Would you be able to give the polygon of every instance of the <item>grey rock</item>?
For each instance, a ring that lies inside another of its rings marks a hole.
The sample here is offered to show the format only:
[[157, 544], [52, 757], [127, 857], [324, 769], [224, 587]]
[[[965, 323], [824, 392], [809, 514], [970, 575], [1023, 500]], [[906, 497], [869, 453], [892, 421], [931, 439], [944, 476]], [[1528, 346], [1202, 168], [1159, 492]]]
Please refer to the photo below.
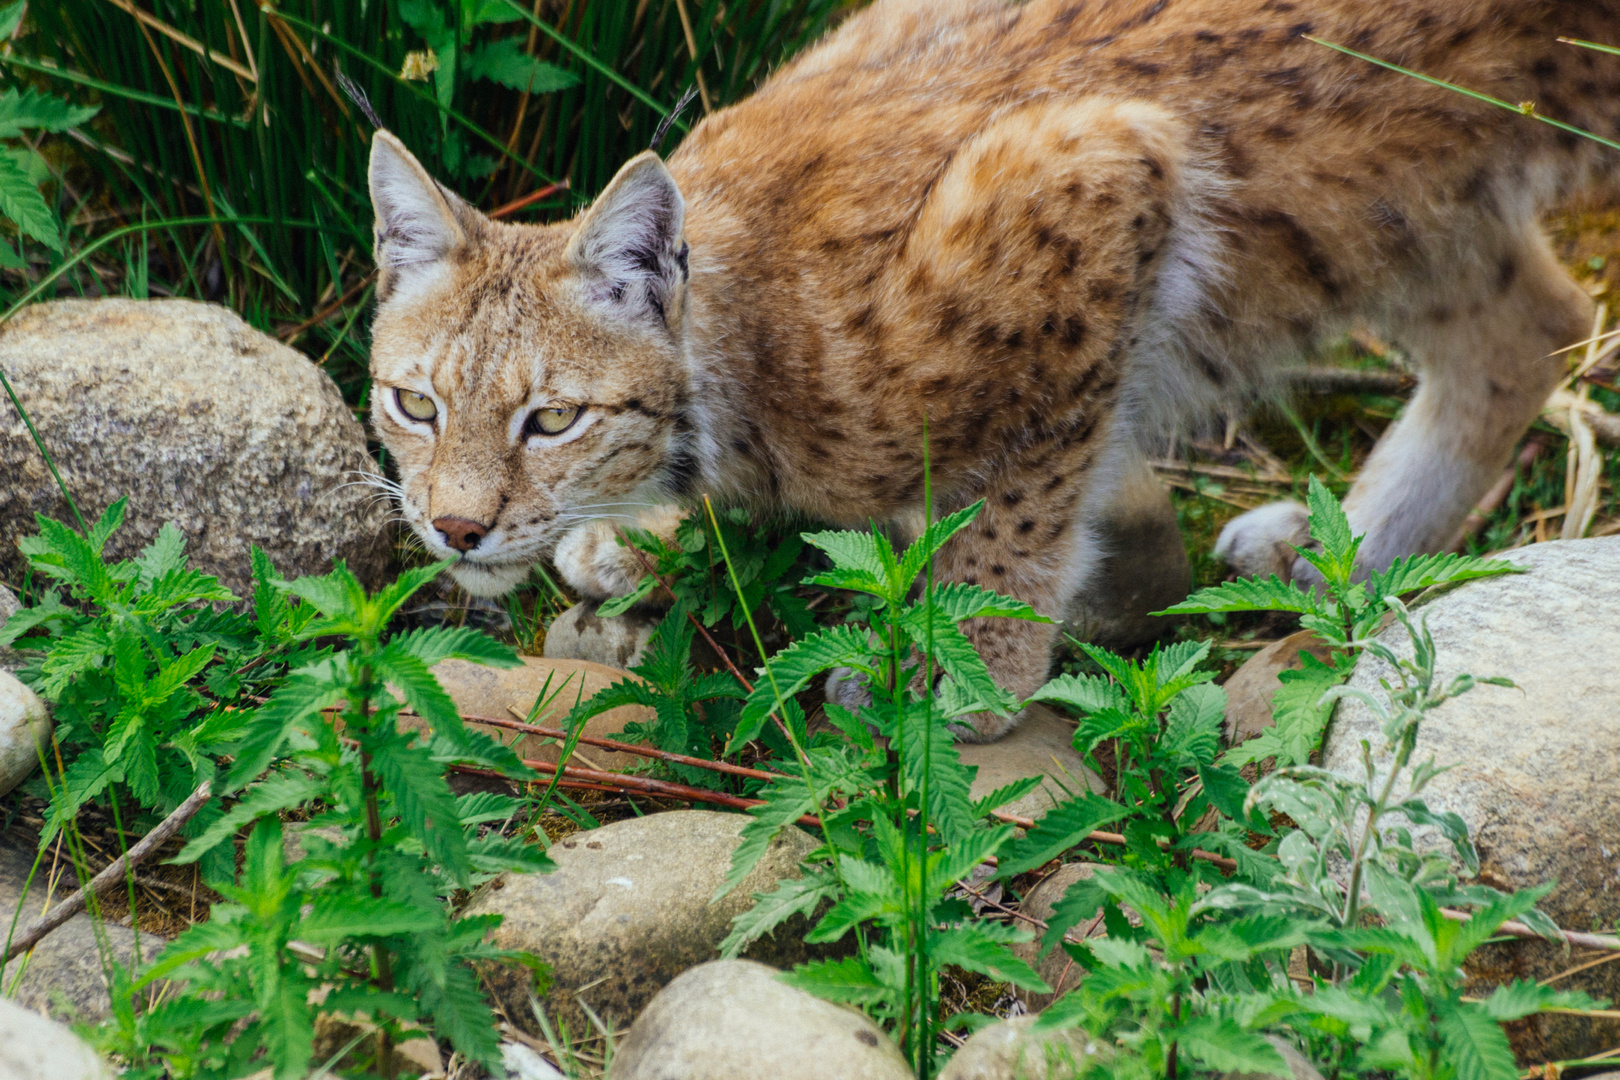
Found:
[[[606, 1023], [631, 1021], [657, 992], [687, 969], [718, 957], [718, 947], [730, 931], [731, 918], [753, 906], [752, 894], [772, 891], [780, 879], [797, 876], [800, 859], [821, 841], [796, 827], [784, 830], [741, 885], [717, 903], [709, 903], [725, 878], [747, 815], [685, 809], [625, 820], [568, 836], [549, 849], [558, 869], [544, 875], [506, 875], [473, 898], [468, 915], [501, 914], [504, 920], [491, 939], [500, 947], [530, 951], [552, 966], [553, 985], [542, 1002], [554, 1024], [559, 1016], [576, 1032], [594, 1030], [579, 1003], [588, 1004]], [[750, 947], [745, 956], [786, 967], [828, 952], [802, 942], [811, 923], [796, 917]], [[528, 980], [510, 969], [490, 969], [486, 975], [513, 1020], [538, 1031], [528, 1000]]]
[[[1036, 968], [1042, 979], [1054, 989], [1052, 993], [1040, 993], [1019, 989], [1014, 992], [1031, 1013], [1039, 1012], [1080, 983], [1085, 971], [1060, 947], [1055, 947], [1043, 958], [1039, 956], [1042, 932], [1038, 932], [1036, 941], [1011, 945], [1013, 953]], [[1092, 878], [1096, 866], [1088, 863], [1070, 863], [1062, 866], [1043, 879], [1026, 894], [1019, 910], [1024, 914], [1045, 922], [1052, 916], [1056, 905], [1075, 882]], [[1102, 924], [1098, 921], [1095, 926], [1084, 923], [1071, 932], [1071, 937], [1082, 932], [1088, 937], [1104, 935]]]
[[[1412, 762], [1433, 758], [1447, 769], [1425, 789], [1423, 797], [1432, 810], [1458, 812], [1466, 822], [1480, 853], [1484, 883], [1513, 890], [1557, 880], [1559, 886], [1539, 905], [1558, 925], [1574, 931], [1613, 927], [1620, 919], [1620, 789], [1615, 766], [1620, 757], [1620, 665], [1615, 664], [1615, 643], [1620, 640], [1620, 537], [1537, 544], [1505, 555], [1531, 572], [1470, 582], [1419, 607], [1436, 642], [1438, 687], [1460, 674], [1509, 677], [1520, 689], [1481, 686], [1434, 709], [1421, 728]], [[1620, 1022], [1545, 1014], [1511, 1027], [1516, 1051], [1538, 1061], [1582, 1058], [1620, 1043]], [[1514, 942], [1481, 949], [1469, 969], [1478, 993], [1514, 978], [1544, 979], [1574, 965], [1561, 947], [1541, 942]], [[1369, 741], [1381, 766], [1390, 761], [1374, 714], [1364, 704], [1347, 699], [1339, 707], [1324, 744], [1323, 765], [1332, 771], [1360, 777], [1360, 742]], [[1601, 964], [1559, 981], [1558, 986], [1620, 1000], [1620, 965]], [[1364, 653], [1349, 684], [1381, 698], [1380, 678], [1397, 681], [1387, 665]], [[1411, 656], [1404, 632], [1393, 626], [1379, 635], [1398, 655]], [[1413, 839], [1436, 850], [1448, 850], [1431, 830], [1418, 829]]]
[[661, 620], [663, 614], [641, 604], [618, 616], [603, 618], [596, 614], [602, 600], [586, 600], [571, 607], [556, 618], [546, 629], [543, 654], [547, 659], [585, 661], [621, 669], [632, 667], [640, 662], [654, 631]]
[[5, 670], [0, 670], [0, 797], [10, 792], [38, 766], [41, 752], [49, 743], [51, 720], [45, 705], [38, 695]]
[[1079, 640], [1126, 648], [1153, 640], [1168, 631], [1171, 619], [1148, 615], [1181, 602], [1191, 591], [1191, 567], [1175, 511], [1166, 490], [1143, 459], [1133, 454], [1110, 501], [1091, 523], [1103, 557], [1079, 594], [1072, 599], [1064, 612], [1065, 630]]
[[1001, 740], [986, 744], [957, 744], [960, 761], [979, 768], [971, 789], [972, 798], [980, 798], [1021, 778], [1044, 776], [1043, 784], [1028, 795], [998, 808], [1006, 813], [1036, 819], [1059, 802], [1088, 790], [1099, 792], [1106, 790], [1102, 780], [1086, 766], [1071, 744], [1076, 724], [1053, 710], [1038, 704], [1027, 707], [1018, 726]]
[[[340, 557], [368, 584], [375, 584], [387, 566], [386, 507], [376, 491], [354, 482], [378, 474], [366, 450], [365, 434], [328, 376], [301, 354], [256, 331], [224, 307], [185, 300], [56, 300], [25, 308], [0, 330], [0, 360], [85, 516], [92, 520], [121, 496], [129, 499], [126, 522], [108, 545], [109, 558], [127, 558], [155, 537], [162, 524], [172, 520], [188, 539], [192, 565], [217, 576], [240, 597], [251, 597], [250, 545], [259, 545], [286, 577], [323, 572]], [[36, 532], [35, 512], [69, 522], [72, 515], [15, 409], [0, 409], [0, 577], [20, 580], [26, 562], [14, 542]]]
[[[27, 1008], [72, 1020], [102, 1020], [109, 1012], [109, 998], [95, 926], [87, 915], [81, 912], [50, 933], [33, 949], [13, 1000]], [[0, 909], [8, 921], [16, 910], [36, 854], [32, 840], [14, 832], [0, 833]], [[108, 921], [101, 928], [109, 959], [127, 969], [133, 961], [135, 934], [128, 928]], [[47, 853], [29, 889], [17, 926], [25, 927], [41, 914], [53, 858]], [[78, 887], [78, 880], [70, 865], [60, 865], [55, 896], [58, 900]], [[141, 933], [141, 958], [150, 959], [164, 946], [163, 938]], [[8, 990], [24, 958], [18, 956], [0, 971]]]
[[989, 1025], [976, 1033], [955, 1053], [938, 1080], [1072, 1080], [1098, 1061], [1112, 1060], [1112, 1048], [1091, 1038], [1084, 1031], [1074, 1028], [1038, 1034], [1031, 1030], [1037, 1017], [1025, 1016]]
[[118, 1074], [69, 1029], [11, 1000], [0, 998], [0, 1080], [112, 1080]]
[[612, 1080], [829, 1080], [905, 1080], [912, 1075], [903, 1056], [886, 1035], [860, 1012], [822, 1000], [779, 981], [778, 972], [762, 964], [735, 960], [706, 963], [687, 972], [665, 987], [637, 1019], [617, 1051], [611, 1072]]
[[[537, 699], [542, 701], [533, 723], [556, 730], [574, 705], [617, 681], [639, 677], [617, 669], [587, 661], [524, 657], [521, 668], [497, 669], [458, 660], [445, 661], [432, 669], [462, 714], [521, 720], [529, 716]], [[586, 722], [583, 735], [634, 742], [621, 733], [625, 723], [651, 723], [656, 716], [651, 708], [630, 705], [614, 708]], [[647, 761], [640, 756], [579, 744], [570, 764], [619, 772]], [[526, 734], [510, 743], [521, 758], [556, 763], [560, 749], [556, 741]], [[420, 725], [419, 719], [405, 718], [401, 725]], [[491, 728], [481, 729], [507, 738], [507, 733]]]

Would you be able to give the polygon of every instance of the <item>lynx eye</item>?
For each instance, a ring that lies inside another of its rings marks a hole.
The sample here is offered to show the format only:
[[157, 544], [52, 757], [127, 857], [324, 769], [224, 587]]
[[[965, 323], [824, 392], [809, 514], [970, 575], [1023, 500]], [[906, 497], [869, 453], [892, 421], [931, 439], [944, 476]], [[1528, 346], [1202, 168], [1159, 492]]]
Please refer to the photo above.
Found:
[[396, 389], [395, 393], [396, 403], [401, 411], [409, 418], [423, 422], [432, 422], [437, 416], [437, 406], [431, 398], [423, 394], [403, 389]]
[[570, 429], [582, 410], [577, 406], [567, 406], [535, 410], [529, 417], [525, 425], [525, 435], [558, 435]]

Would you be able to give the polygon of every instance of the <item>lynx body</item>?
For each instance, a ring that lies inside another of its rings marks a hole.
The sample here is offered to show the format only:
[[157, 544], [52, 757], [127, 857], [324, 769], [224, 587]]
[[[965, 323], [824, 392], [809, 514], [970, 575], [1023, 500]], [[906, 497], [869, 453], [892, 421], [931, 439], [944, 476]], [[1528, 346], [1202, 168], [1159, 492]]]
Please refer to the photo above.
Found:
[[[596, 518], [675, 519], [645, 506], [700, 497], [797, 511], [838, 524], [921, 519], [923, 426], [928, 425], [938, 512], [986, 498], [985, 512], [944, 551], [937, 573], [1010, 593], [1057, 617], [1101, 557], [1090, 526], [1141, 464], [1139, 445], [1265, 390], [1318, 340], [1363, 321], [1405, 346], [1422, 370], [1416, 398], [1373, 453], [1346, 504], [1369, 565], [1444, 544], [1502, 466], [1563, 369], [1551, 352], [1586, 336], [1591, 302], [1557, 265], [1536, 222], [1541, 208], [1614, 169], [1610, 150], [1306, 41], [1309, 33], [1614, 136], [1620, 123], [1620, 59], [1557, 43], [1556, 37], [1620, 38], [1620, 4], [1611, 0], [1054, 0], [877, 0], [738, 104], [704, 119], [665, 164], [650, 152], [631, 161], [579, 219], [545, 227], [493, 223], [435, 184], [398, 141], [379, 132], [371, 159], [381, 297], [374, 333], [374, 426], [398, 464], [402, 513], [432, 552], [460, 556], [456, 576], [477, 594], [507, 590], [550, 554], [574, 586], [591, 596], [625, 592], [642, 572]], [[1045, 679], [1054, 627], [988, 619], [968, 628], [1001, 683], [1023, 696]], [[1293, 566], [1290, 543], [1304, 540], [1302, 508], [1279, 503], [1233, 521], [1218, 548], [1242, 571]], [[977, 735], [994, 739], [1009, 722], [985, 717]]]

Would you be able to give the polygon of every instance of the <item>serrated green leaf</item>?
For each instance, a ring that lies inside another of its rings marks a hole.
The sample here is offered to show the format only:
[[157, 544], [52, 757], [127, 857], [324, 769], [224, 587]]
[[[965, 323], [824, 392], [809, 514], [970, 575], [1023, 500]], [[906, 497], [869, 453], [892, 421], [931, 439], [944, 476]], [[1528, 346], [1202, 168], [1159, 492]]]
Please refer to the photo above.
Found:
[[0, 154], [0, 213], [17, 225], [20, 231], [58, 253], [63, 251], [59, 225], [55, 216], [24, 168], [8, 155]]
[[1497, 1022], [1509, 1022], [1549, 1009], [1594, 1010], [1604, 1006], [1583, 992], [1538, 985], [1535, 981], [1521, 979], [1505, 986], [1498, 986], [1482, 1004], [1483, 1011]]
[[1218, 752], [1227, 705], [1227, 696], [1224, 688], [1208, 683], [1190, 686], [1172, 699], [1157, 750], [1162, 757], [1177, 768], [1191, 769], [1211, 763]]
[[1090, 675], [1065, 675], [1055, 677], [1039, 689], [1030, 699], [1062, 705], [1082, 715], [1111, 710], [1124, 712], [1130, 709], [1130, 701], [1116, 683], [1106, 677]]
[[890, 993], [867, 961], [858, 956], [835, 960], [816, 961], [798, 965], [793, 970], [778, 976], [782, 982], [826, 1000], [857, 1005], [874, 1004], [884, 1000]]
[[579, 76], [522, 52], [523, 37], [505, 37], [492, 42], [475, 45], [463, 58], [463, 72], [467, 78], [488, 80], [520, 92], [543, 94], [568, 89], [578, 84]]
[[263, 772], [281, 749], [295, 726], [339, 702], [343, 696], [343, 689], [332, 681], [307, 674], [294, 674], [285, 681], [257, 711], [248, 734], [238, 749], [235, 761], [226, 782], [226, 791], [236, 791]]
[[1088, 791], [1076, 798], [1066, 800], [1047, 812], [1025, 836], [1008, 842], [998, 857], [998, 877], [1006, 879], [1041, 865], [1077, 844], [1101, 825], [1122, 819], [1130, 814], [1130, 808]]
[[975, 646], [946, 613], [937, 609], [930, 612], [918, 603], [903, 609], [897, 620], [918, 650], [927, 650], [938, 666], [967, 696], [977, 702], [983, 710], [1005, 715], [1018, 707], [1018, 699], [997, 684]]
[[772, 781], [759, 793], [765, 802], [748, 810], [752, 819], [741, 831], [739, 845], [734, 849], [729, 873], [710, 902], [716, 902], [734, 890], [753, 869], [768, 848], [770, 843], [782, 829], [792, 827], [799, 817], [812, 812], [816, 806], [815, 797], [803, 779], [798, 777], [784, 777]]
[[768, 934], [797, 914], [809, 919], [824, 902], [835, 899], [841, 886], [828, 868], [810, 865], [800, 877], [784, 879], [771, 892], [755, 894], [753, 906], [733, 917], [731, 930], [719, 948], [722, 959], [734, 959], [753, 942]]
[[1443, 1059], [1453, 1070], [1457, 1080], [1517, 1080], [1519, 1072], [1506, 1035], [1498, 1023], [1480, 1006], [1459, 1002], [1450, 1002], [1438, 1010], [1436, 1026], [1443, 1046]]
[[799, 640], [769, 660], [769, 674], [762, 671], [756, 680], [754, 690], [745, 701], [736, 730], [728, 743], [727, 754], [757, 737], [766, 719], [777, 706], [776, 688], [785, 700], [798, 692], [815, 676], [827, 670], [870, 655], [872, 647], [866, 631], [853, 626], [842, 625], [829, 628], [813, 636]]
[[1003, 806], [1021, 799], [1042, 786], [1045, 777], [1038, 776], [1024, 778], [998, 788], [972, 803], [972, 817], [979, 818]]
[[182, 568], [185, 563], [186, 537], [172, 522], [165, 522], [153, 540], [135, 559], [139, 591], [148, 591], [153, 583], [171, 571]]
[[52, 800], [38, 846], [44, 848], [54, 838], [61, 828], [75, 817], [80, 807], [106, 789], [109, 784], [123, 779], [123, 772], [116, 764], [106, 761], [100, 749], [92, 748], [84, 751], [69, 765]]
[[1153, 614], [1162, 615], [1227, 613], [1249, 611], [1279, 611], [1307, 614], [1319, 611], [1320, 606], [1313, 596], [1291, 582], [1285, 583], [1274, 575], [1264, 581], [1254, 578], [1244, 578], [1202, 589], [1178, 604]]
[[1403, 594], [1437, 585], [1507, 574], [1528, 572], [1528, 567], [1503, 560], [1482, 558], [1452, 553], [1410, 555], [1396, 559], [1385, 572], [1370, 574], [1368, 580], [1369, 590], [1375, 598]]
[[1208, 1015], [1192, 1017], [1175, 1032], [1176, 1041], [1184, 1054], [1213, 1071], [1255, 1073], [1272, 1076], [1285, 1076], [1293, 1074], [1281, 1054], [1261, 1035], [1245, 1030], [1232, 1020]]
[[383, 937], [401, 934], [425, 933], [441, 928], [444, 918], [443, 911], [368, 896], [323, 892], [314, 895], [309, 913], [300, 920], [296, 932], [297, 938], [317, 944], [337, 943], [350, 938]]
[[379, 677], [396, 689], [410, 708], [431, 724], [434, 733], [459, 746], [466, 743], [466, 730], [454, 701], [421, 659], [392, 642], [372, 655], [372, 663]]
[[972, 522], [984, 508], [985, 500], [979, 501], [926, 526], [922, 534], [910, 545], [902, 556], [899, 564], [896, 582], [902, 589], [909, 589], [911, 584], [923, 571], [932, 557], [953, 537]]
[[1354, 559], [1362, 539], [1353, 535], [1348, 519], [1339, 503], [1318, 477], [1311, 475], [1307, 492], [1308, 522], [1311, 537], [1330, 564], [1326, 569], [1333, 571], [1328, 580], [1348, 581], [1354, 571]]
[[631, 592], [602, 601], [595, 614], [600, 618], [614, 618], [625, 613], [648, 596], [657, 586], [656, 578], [646, 574]]
[[[0, 95], [0, 139], [16, 138], [26, 130], [49, 132], [61, 132], [85, 123], [100, 111], [98, 106], [78, 106], [29, 86], [21, 92], [13, 88]], [[0, 27], [10, 18], [11, 9], [0, 10]]]
[[172, 862], [183, 865], [194, 862], [242, 828], [263, 816], [301, 805], [316, 798], [325, 786], [321, 779], [297, 772], [282, 772], [251, 786], [237, 802], [198, 836], [190, 840]]
[[371, 767], [381, 781], [404, 824], [423, 844], [435, 862], [457, 878], [464, 878], [469, 868], [465, 836], [457, 819], [455, 801], [442, 772], [428, 751], [418, 747], [407, 747], [396, 741], [384, 741], [373, 748]]
[[972, 922], [929, 934], [930, 963], [949, 964], [1037, 993], [1050, 993], [1052, 989], [1029, 964], [1015, 955], [989, 928], [997, 924]]

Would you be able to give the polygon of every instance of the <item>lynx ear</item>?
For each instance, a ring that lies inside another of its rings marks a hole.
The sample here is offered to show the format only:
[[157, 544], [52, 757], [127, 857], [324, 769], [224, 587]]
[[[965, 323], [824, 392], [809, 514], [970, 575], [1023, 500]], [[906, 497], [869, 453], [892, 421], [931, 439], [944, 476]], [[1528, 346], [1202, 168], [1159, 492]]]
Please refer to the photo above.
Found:
[[436, 265], [468, 240], [457, 213], [460, 200], [444, 191], [399, 140], [385, 129], [374, 133], [369, 168], [369, 185], [374, 211], [374, 258], [384, 275], [384, 296], [388, 290], [387, 277], [408, 276]]
[[632, 317], [654, 318], [667, 326], [678, 311], [682, 288], [687, 276], [687, 248], [682, 235], [685, 203], [675, 181], [655, 152], [647, 150], [624, 165], [584, 216], [566, 251], [571, 264], [584, 276], [591, 300]]

